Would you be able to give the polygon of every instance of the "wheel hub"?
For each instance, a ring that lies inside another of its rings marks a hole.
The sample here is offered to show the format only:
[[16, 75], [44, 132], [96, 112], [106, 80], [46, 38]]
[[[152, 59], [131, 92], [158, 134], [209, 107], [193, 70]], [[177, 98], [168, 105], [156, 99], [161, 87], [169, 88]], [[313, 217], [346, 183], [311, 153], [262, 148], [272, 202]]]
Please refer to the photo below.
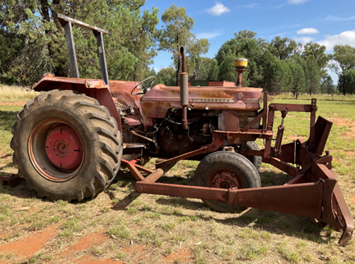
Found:
[[213, 176], [212, 181], [212, 187], [219, 188], [227, 189], [232, 188], [236, 188], [234, 187], [240, 188], [240, 184], [238, 180], [237, 175], [233, 172], [229, 170], [222, 170], [224, 171], [219, 171]]
[[74, 170], [78, 168], [82, 160], [83, 155], [82, 152], [82, 144], [80, 139], [78, 135], [74, 129], [67, 125], [63, 124], [59, 124], [54, 127], [47, 135], [45, 147], [46, 147], [46, 153], [49, 160], [56, 166], [63, 169], [70, 170]]

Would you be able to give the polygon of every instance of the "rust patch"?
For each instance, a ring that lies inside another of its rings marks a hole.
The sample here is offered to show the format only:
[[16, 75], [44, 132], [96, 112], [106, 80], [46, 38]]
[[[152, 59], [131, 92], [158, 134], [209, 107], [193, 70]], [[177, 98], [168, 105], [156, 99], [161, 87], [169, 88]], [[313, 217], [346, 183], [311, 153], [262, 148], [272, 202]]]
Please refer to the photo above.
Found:
[[177, 263], [186, 262], [191, 262], [191, 250], [182, 248], [179, 251], [171, 253], [169, 256], [163, 258], [164, 262], [173, 263], [179, 262]]
[[135, 245], [137, 246], [129, 247], [122, 249], [122, 251], [128, 254], [139, 254], [143, 252], [143, 250], [147, 247], [143, 245], [144, 246], [137, 245]]
[[68, 250], [69, 251], [74, 251], [83, 250], [88, 248], [94, 245], [98, 245], [101, 244], [109, 239], [110, 238], [100, 232], [96, 232], [98, 233], [92, 233], [82, 238], [75, 244], [71, 246]]
[[88, 264], [120, 264], [124, 262], [122, 262], [110, 259], [98, 260], [100, 259], [92, 259], [91, 256], [87, 255], [84, 256], [76, 260], [75, 263]]
[[0, 246], [0, 252], [3, 252], [7, 254], [12, 253], [18, 257], [26, 257], [34, 255], [36, 252], [40, 251], [49, 240], [57, 234], [58, 230], [56, 230], [57, 225], [50, 226], [43, 230], [34, 232], [34, 234], [26, 237], [23, 239], [16, 242], [5, 244]]
[[98, 231], [100, 232], [91, 233], [78, 240], [77, 242], [68, 249], [62, 253], [61, 252], [61, 256], [67, 256], [74, 253], [77, 251], [84, 250], [89, 248], [92, 246], [99, 245], [103, 243], [109, 239], [110, 238], [101, 233], [105, 231], [103, 230]]

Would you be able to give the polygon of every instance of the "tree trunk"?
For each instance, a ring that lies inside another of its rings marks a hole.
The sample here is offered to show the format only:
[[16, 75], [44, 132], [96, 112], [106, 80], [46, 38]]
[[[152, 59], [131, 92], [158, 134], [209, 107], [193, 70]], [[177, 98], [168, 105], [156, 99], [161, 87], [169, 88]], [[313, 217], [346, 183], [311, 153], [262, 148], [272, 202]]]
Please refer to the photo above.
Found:
[[178, 61], [176, 75], [176, 82], [175, 86], [178, 86], [179, 77], [180, 63], [180, 55], [178, 55]]

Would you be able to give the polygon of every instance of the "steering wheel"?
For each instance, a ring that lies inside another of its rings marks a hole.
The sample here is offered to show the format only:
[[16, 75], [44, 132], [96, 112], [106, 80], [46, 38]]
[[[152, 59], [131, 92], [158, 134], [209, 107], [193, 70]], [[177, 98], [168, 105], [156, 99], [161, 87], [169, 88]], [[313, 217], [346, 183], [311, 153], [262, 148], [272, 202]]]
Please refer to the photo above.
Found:
[[[150, 76], [139, 83], [132, 89], [131, 94], [132, 95], [139, 95], [144, 94], [150, 90], [151, 89], [155, 79], [155, 76]], [[136, 88], [140, 86], [141, 84], [142, 92], [133, 93], [133, 92]], [[151, 79], [154, 79], [150, 82], [149, 87], [145, 87], [144, 82]]]

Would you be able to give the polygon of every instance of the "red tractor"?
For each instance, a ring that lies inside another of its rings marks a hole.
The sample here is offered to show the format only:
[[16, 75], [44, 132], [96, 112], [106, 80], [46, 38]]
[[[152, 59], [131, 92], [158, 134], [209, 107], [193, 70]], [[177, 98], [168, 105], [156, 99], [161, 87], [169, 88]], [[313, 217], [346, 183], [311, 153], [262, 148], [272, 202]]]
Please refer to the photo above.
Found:
[[[181, 87], [169, 87], [159, 84], [152, 87], [154, 76], [140, 82], [108, 81], [104, 47], [102, 35], [109, 32], [71, 18], [57, 14], [65, 30], [69, 54], [72, 78], [58, 77], [47, 74], [33, 87], [37, 91], [45, 91], [25, 105], [12, 129], [13, 138], [10, 145], [14, 151], [13, 160], [18, 166], [20, 176], [26, 180], [29, 188], [37, 191], [39, 197], [81, 201], [86, 198], [93, 198], [108, 187], [116, 176], [121, 166], [128, 167], [137, 181], [135, 186], [137, 193], [149, 193], [183, 197], [200, 198], [210, 207], [220, 212], [235, 212], [247, 207], [251, 207], [314, 218], [335, 228], [344, 230], [340, 240], [341, 245], [347, 245], [353, 232], [353, 221], [331, 168], [332, 156], [327, 152], [323, 155], [324, 148], [332, 123], [321, 117], [315, 120], [317, 107], [315, 98], [309, 105], [289, 104], [267, 104], [267, 92], [263, 98], [263, 109], [259, 104], [263, 89], [242, 87], [241, 78], [247, 63], [244, 59], [235, 60], [235, 65], [239, 75], [237, 87], [187, 87], [188, 77], [186, 71], [184, 50], [181, 50], [183, 68], [180, 77]], [[72, 23], [93, 30], [96, 37], [103, 80], [79, 78], [72, 32]], [[282, 121], [290, 111], [310, 112], [310, 136], [307, 141], [299, 140], [282, 145], [283, 123], [278, 127], [275, 144], [272, 144], [274, 115], [276, 111], [281, 112]], [[177, 162], [184, 159], [201, 160], [195, 172], [195, 186], [185, 186], [155, 182]], [[289, 182], [281, 186], [262, 187], [258, 171], [261, 162], [269, 163], [292, 176]], [[152, 157], [157, 158], [155, 171], [142, 166]], [[265, 140], [265, 148], [260, 151], [254, 141], [258, 138]], [[141, 172], [149, 175], [144, 177]]]

